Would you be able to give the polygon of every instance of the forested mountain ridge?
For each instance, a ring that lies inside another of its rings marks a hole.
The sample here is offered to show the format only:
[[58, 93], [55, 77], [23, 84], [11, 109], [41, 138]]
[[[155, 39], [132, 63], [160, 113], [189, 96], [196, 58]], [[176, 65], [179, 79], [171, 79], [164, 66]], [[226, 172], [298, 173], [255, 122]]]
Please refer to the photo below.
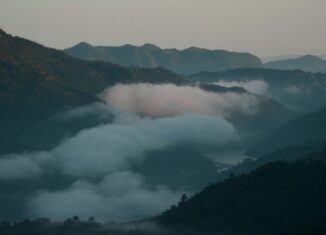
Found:
[[176, 206], [157, 217], [157, 221], [173, 229], [190, 231], [193, 229], [206, 234], [304, 234], [323, 234], [326, 230], [325, 224], [326, 218], [324, 211], [326, 208], [326, 165], [325, 161], [326, 157], [326, 153], [325, 150], [312, 154], [309, 159], [290, 163], [282, 161], [271, 163], [259, 168], [248, 174], [233, 177], [232, 174], [228, 180], [215, 184], [212, 184], [202, 191], [189, 199], [185, 199]]

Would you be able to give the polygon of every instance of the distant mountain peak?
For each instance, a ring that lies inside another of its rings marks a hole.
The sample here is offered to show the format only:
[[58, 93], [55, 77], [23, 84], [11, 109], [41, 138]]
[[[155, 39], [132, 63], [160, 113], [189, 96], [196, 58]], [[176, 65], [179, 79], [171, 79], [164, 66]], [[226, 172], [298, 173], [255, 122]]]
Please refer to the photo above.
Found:
[[192, 47], [187, 48], [183, 51], [197, 52], [210, 51], [208, 49], [200, 48], [201, 47], [196, 47], [192, 46]]
[[154, 44], [150, 43], [146, 43], [141, 47], [149, 49], [155, 49], [159, 50], [162, 49]]
[[75, 47], [82, 48], [90, 48], [94, 47], [90, 44], [86, 42], [82, 42], [78, 43]]
[[283, 60], [279, 60], [266, 63], [264, 65], [265, 68], [279, 69], [284, 70], [297, 70], [297, 69], [309, 72], [314, 72], [312, 73], [321, 72], [326, 72], [326, 61], [315, 55], [308, 55], [310, 54], [295, 58]]
[[321, 58], [315, 55], [313, 55], [307, 54], [309, 55], [305, 55], [303, 56], [296, 59], [299, 60], [301, 59], [302, 60], [314, 60], [323, 61]]

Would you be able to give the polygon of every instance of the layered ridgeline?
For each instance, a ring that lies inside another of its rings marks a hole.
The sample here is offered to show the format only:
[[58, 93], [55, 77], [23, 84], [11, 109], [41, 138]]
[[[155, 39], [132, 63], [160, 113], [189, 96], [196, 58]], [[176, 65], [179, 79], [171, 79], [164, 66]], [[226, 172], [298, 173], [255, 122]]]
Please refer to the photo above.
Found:
[[173, 73], [161, 68], [153, 69], [140, 69], [124, 68], [117, 65], [106, 63], [86, 62], [69, 56], [60, 51], [44, 47], [31, 41], [6, 34], [4, 31], [0, 31], [0, 73], [1, 97], [0, 101], [1, 108], [8, 108], [12, 107], [16, 109], [23, 108], [27, 110], [33, 106], [47, 108], [65, 107], [69, 105], [78, 105], [93, 102], [97, 94], [108, 86], [117, 83], [145, 82], [158, 83], [168, 82], [175, 83], [181, 83], [182, 79]]
[[256, 143], [249, 146], [245, 154], [249, 157], [242, 162], [222, 172], [218, 172], [217, 180], [222, 180], [228, 178], [230, 174], [235, 175], [240, 175], [251, 171], [265, 164], [276, 161], [282, 160], [295, 161], [308, 158], [313, 154], [321, 151], [326, 148], [326, 138], [325, 129], [326, 109], [324, 108], [316, 112], [307, 114], [291, 120], [284, 125], [276, 129], [266, 137]]
[[317, 56], [311, 55], [308, 55], [300, 57], [291, 59], [289, 59], [273, 61], [266, 63], [263, 66], [264, 68], [268, 68], [284, 70], [301, 70], [309, 72], [326, 72], [326, 60], [323, 59]]
[[[74, 107], [99, 101], [98, 94], [109, 86], [119, 83], [129, 84], [134, 83], [148, 83], [155, 84], [168, 83], [178, 85], [193, 85], [185, 82], [184, 79], [173, 73], [160, 67], [148, 69], [131, 67], [127, 68], [104, 62], [90, 62], [71, 57], [60, 51], [48, 48], [28, 40], [17, 37], [13, 37], [1, 30], [0, 45], [0, 107], [2, 111], [0, 125], [1, 133], [0, 138], [2, 147], [0, 152], [5, 153], [13, 150], [18, 151], [53, 147], [67, 132], [72, 135], [84, 127], [90, 127], [104, 121], [90, 116], [81, 120], [64, 124], [51, 121], [39, 122], [54, 113], [70, 107]], [[247, 100], [253, 100], [254, 111], [252, 115], [243, 115], [242, 109], [253, 106], [251, 102], [240, 105], [236, 108], [231, 107], [232, 115], [227, 118], [237, 126], [247, 130], [252, 128], [264, 131], [273, 129], [291, 118], [293, 114], [279, 104], [269, 99], [249, 93], [242, 89], [229, 89], [216, 85], [211, 86], [200, 86], [201, 90], [218, 94], [232, 93], [226, 98], [231, 101], [233, 96], [245, 96]], [[142, 97], [141, 91], [138, 96]], [[109, 117], [106, 122], [110, 121]]]
[[111, 64], [102, 62], [88, 62], [73, 58], [60, 51], [48, 48], [28, 40], [21, 38], [11, 36], [0, 29], [0, 107], [1, 111], [0, 120], [0, 126], [1, 134], [0, 139], [4, 139], [1, 145], [1, 149], [12, 148], [23, 149], [26, 144], [16, 141], [17, 134], [24, 133], [26, 127], [31, 128], [32, 124], [64, 108], [73, 107], [98, 101], [97, 94], [109, 86], [118, 83], [134, 83], [139, 82], [162, 83], [168, 82], [176, 84], [181, 84], [183, 79], [173, 73], [162, 68], [150, 69], [126, 68]]
[[81, 43], [65, 50], [64, 51], [68, 54], [81, 59], [93, 61], [105, 61], [125, 66], [134, 66], [151, 68], [160, 66], [180, 74], [190, 74], [205, 71], [219, 71], [236, 68], [253, 67], [261, 67], [262, 64], [259, 58], [248, 53], [240, 53], [221, 50], [211, 50], [193, 47], [184, 50], [170, 49], [163, 49], [151, 44], [146, 44], [139, 47], [131, 45], [126, 45], [118, 47], [93, 46], [86, 43]]
[[325, 120], [326, 116], [326, 110], [325, 108], [316, 112], [307, 114], [291, 120], [284, 125], [276, 129], [266, 137], [254, 144], [249, 145], [245, 154], [248, 158], [242, 162], [232, 167], [230, 167], [226, 170], [218, 173], [217, 178], [218, 181], [228, 178], [230, 174], [235, 175], [240, 175], [251, 171], [261, 166], [271, 162], [282, 160], [291, 161], [295, 161], [308, 158], [313, 154], [321, 151], [326, 148]]
[[318, 110], [326, 106], [326, 74], [318, 73], [311, 73], [297, 70], [291, 71], [286, 71], [271, 69], [252, 69], [238, 69], [215, 73], [209, 72], [204, 72], [195, 74], [188, 77], [189, 80], [204, 83], [212, 83], [229, 87], [242, 87], [253, 93], [262, 95], [273, 99], [293, 110], [297, 112], [309, 112]]

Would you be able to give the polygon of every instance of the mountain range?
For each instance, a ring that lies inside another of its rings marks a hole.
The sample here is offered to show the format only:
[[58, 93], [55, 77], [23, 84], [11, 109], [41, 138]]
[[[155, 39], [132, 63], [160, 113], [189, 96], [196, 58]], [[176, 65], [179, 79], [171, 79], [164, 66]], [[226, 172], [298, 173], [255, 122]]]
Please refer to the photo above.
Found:
[[263, 68], [285, 70], [301, 70], [314, 73], [326, 72], [326, 62], [322, 56], [308, 55], [300, 56], [296, 55], [280, 57], [272, 57], [272, 61], [268, 61], [264, 63], [256, 56], [249, 53], [245, 53], [231, 52], [223, 50], [211, 50], [195, 47], [191, 47], [183, 50], [173, 49], [163, 49], [155, 45], [146, 43], [142, 46], [126, 45], [114, 47], [112, 46], [93, 46], [85, 42], [82, 42], [72, 47], [65, 49], [64, 52], [74, 57], [91, 61], [101, 61], [114, 63], [123, 66], [134, 66], [146, 68], [163, 67], [179, 74], [188, 75], [201, 72], [217, 72], [231, 69], [244, 68]]
[[259, 58], [248, 53], [231, 52], [223, 50], [211, 50], [193, 47], [182, 50], [172, 49], [162, 49], [152, 44], [145, 44], [141, 46], [126, 45], [118, 47], [93, 46], [84, 42], [64, 50], [64, 52], [77, 58], [92, 61], [104, 61], [126, 66], [133, 66], [149, 68], [158, 67], [163, 67], [179, 74], [190, 74], [205, 71], [219, 71], [236, 68], [251, 67], [261, 67], [262, 64]]
[[[120, 83], [166, 83], [191, 86], [195, 85], [182, 77], [161, 67], [153, 68], [124, 67], [106, 62], [86, 61], [67, 55], [61, 51], [48, 48], [28, 40], [10, 35], [1, 30], [0, 49], [0, 107], [3, 112], [0, 118], [0, 142], [2, 146], [1, 153], [7, 153], [13, 150], [17, 151], [38, 149], [42, 146], [47, 149], [54, 146], [68, 133], [72, 134], [85, 127], [90, 127], [96, 125], [96, 119], [87, 118], [74, 123], [64, 124], [65, 128], [54, 120], [45, 120], [52, 115], [67, 109], [100, 101], [98, 94], [108, 87]], [[234, 113], [229, 120], [241, 129], [248, 129], [253, 128], [262, 131], [270, 130], [282, 124], [293, 117], [293, 113], [271, 99], [249, 93], [243, 89], [226, 88], [218, 85], [203, 85], [199, 88], [210, 92], [221, 93], [229, 92], [248, 95], [259, 100], [258, 113], [249, 117]], [[268, 127], [264, 123], [269, 123]]]
[[102, 62], [89, 62], [74, 58], [58, 50], [47, 48], [32, 41], [17, 37], [13, 37], [0, 29], [0, 107], [1, 111], [0, 122], [0, 139], [2, 150], [10, 148], [22, 149], [25, 145], [20, 141], [17, 142], [17, 138], [24, 133], [29, 133], [33, 126], [51, 115], [64, 109], [75, 107], [99, 101], [98, 94], [109, 86], [118, 83], [135, 83], [140, 82], [181, 84], [185, 79], [165, 69], [161, 68], [146, 69], [140, 68], [126, 68], [113, 64]]

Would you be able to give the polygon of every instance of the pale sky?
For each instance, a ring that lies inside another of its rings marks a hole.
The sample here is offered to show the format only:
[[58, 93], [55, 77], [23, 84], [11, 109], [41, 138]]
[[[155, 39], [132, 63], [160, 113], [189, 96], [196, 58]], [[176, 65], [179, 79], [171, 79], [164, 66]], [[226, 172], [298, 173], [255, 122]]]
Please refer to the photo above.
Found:
[[267, 56], [293, 54], [326, 54], [326, 0], [0, 0], [0, 27], [9, 33], [33, 40], [48, 46], [60, 49], [69, 47], [81, 41], [85, 41], [95, 45], [117, 45], [130, 44], [141, 45], [145, 43], [153, 43], [164, 48], [183, 48], [194, 46], [212, 49], [221, 49], [250, 52], [260, 56]]

